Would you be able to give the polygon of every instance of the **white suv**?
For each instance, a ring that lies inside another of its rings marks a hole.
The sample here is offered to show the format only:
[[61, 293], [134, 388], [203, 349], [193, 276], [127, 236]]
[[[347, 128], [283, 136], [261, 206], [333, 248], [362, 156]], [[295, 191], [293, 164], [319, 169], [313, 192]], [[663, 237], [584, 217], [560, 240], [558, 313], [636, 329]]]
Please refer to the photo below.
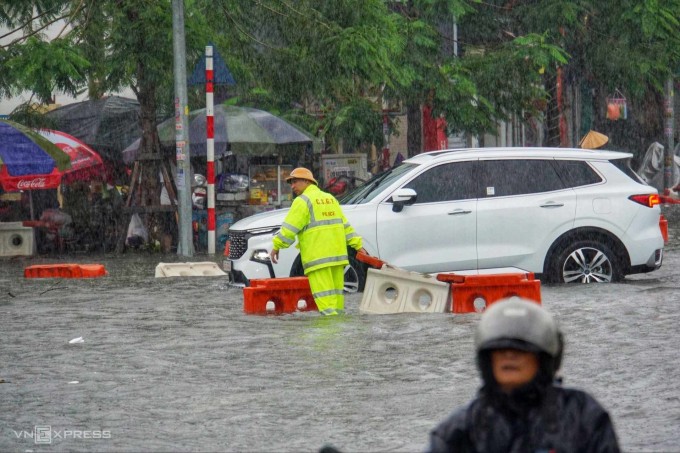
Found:
[[[339, 200], [349, 221], [363, 238], [365, 250], [393, 266], [423, 273], [467, 273], [533, 272], [547, 282], [607, 282], [621, 280], [625, 275], [653, 271], [662, 265], [664, 240], [660, 228], [660, 210], [657, 190], [643, 182], [629, 167], [632, 154], [619, 152], [560, 148], [484, 148], [423, 153], [406, 160], [400, 165], [375, 177]], [[247, 285], [253, 279], [303, 275], [297, 247], [282, 250], [275, 266], [268, 260], [274, 236], [288, 211], [276, 210], [245, 218], [231, 225], [228, 257], [223, 264], [233, 283]], [[350, 249], [350, 265], [345, 269], [346, 291], [362, 291], [365, 283], [366, 267], [355, 259]]]

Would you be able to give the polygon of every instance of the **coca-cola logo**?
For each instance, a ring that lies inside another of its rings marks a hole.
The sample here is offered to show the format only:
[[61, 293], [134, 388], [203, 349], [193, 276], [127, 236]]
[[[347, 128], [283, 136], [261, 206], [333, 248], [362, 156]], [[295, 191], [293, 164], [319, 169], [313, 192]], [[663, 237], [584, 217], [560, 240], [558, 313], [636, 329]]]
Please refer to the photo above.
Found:
[[25, 189], [27, 190], [45, 188], [47, 185], [47, 178], [35, 178], [30, 180], [20, 180], [17, 184], [17, 189]]

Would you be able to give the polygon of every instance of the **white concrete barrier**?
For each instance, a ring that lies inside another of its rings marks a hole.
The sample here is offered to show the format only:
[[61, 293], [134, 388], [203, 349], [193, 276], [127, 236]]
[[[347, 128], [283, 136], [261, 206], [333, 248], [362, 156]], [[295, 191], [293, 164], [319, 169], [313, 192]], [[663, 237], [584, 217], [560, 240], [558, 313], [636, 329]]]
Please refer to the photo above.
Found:
[[360, 307], [360, 313], [387, 314], [407, 312], [416, 313], [441, 313], [450, 311], [450, 290], [448, 284], [438, 281], [435, 276], [397, 269], [385, 265], [381, 270], [368, 268], [367, 279]]
[[174, 277], [197, 276], [226, 276], [227, 274], [219, 268], [217, 264], [213, 262], [190, 262], [186, 263], [159, 263], [156, 268], [155, 273], [155, 277]]
[[32, 227], [24, 227], [22, 222], [0, 222], [0, 256], [4, 257], [17, 256], [32, 256], [35, 252], [34, 232]]

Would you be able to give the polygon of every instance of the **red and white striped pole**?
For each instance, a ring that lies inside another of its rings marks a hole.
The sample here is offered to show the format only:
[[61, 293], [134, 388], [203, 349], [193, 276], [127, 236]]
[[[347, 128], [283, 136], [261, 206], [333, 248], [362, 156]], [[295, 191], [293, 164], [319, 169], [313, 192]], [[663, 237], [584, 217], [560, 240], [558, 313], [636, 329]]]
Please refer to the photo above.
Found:
[[214, 76], [213, 71], [213, 46], [206, 46], [206, 105], [207, 161], [207, 212], [208, 254], [215, 254], [215, 229], [216, 225], [215, 212], [215, 199], [214, 184], [215, 180], [214, 159], [214, 110], [213, 87]]

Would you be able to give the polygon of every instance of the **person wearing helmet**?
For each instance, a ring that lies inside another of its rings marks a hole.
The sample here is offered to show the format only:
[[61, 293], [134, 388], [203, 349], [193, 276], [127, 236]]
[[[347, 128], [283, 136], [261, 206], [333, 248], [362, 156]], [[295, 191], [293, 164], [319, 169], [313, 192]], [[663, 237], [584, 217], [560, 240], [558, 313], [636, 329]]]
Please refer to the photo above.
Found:
[[477, 397], [465, 406], [456, 410], [430, 433], [429, 452], [620, 452], [617, 437], [608, 413], [593, 397], [581, 390], [562, 387], [554, 378], [560, 366], [563, 352], [563, 337], [553, 317], [537, 303], [519, 298], [513, 298], [494, 303], [483, 313], [475, 335], [477, 362], [483, 383]]
[[362, 247], [362, 238], [357, 234], [344, 215], [337, 200], [332, 195], [322, 191], [310, 170], [301, 167], [293, 170], [285, 181], [291, 184], [293, 192], [296, 196], [283, 222], [281, 228], [273, 238], [273, 248], [269, 256], [274, 264], [278, 263], [279, 250], [288, 247], [294, 243], [297, 236], [304, 273], [308, 277], [312, 293], [318, 309], [323, 315], [336, 315], [344, 310], [344, 268], [349, 263], [347, 251], [348, 246], [365, 253]]

